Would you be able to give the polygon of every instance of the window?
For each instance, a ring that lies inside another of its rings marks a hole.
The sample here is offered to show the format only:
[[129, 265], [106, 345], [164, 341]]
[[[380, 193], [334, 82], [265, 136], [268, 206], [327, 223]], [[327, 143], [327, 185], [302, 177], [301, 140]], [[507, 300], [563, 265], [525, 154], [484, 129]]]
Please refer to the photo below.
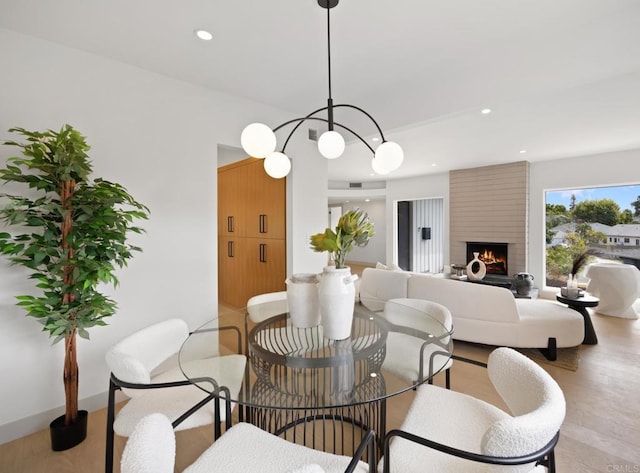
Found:
[[[565, 285], [567, 279], [580, 255], [587, 254], [586, 264], [597, 261], [613, 261], [629, 263], [640, 267], [640, 261], [631, 242], [635, 241], [635, 246], [640, 246], [640, 184], [633, 185], [547, 191], [545, 195], [546, 213], [546, 285], [558, 287]], [[579, 280], [584, 271], [585, 263], [578, 273]]]

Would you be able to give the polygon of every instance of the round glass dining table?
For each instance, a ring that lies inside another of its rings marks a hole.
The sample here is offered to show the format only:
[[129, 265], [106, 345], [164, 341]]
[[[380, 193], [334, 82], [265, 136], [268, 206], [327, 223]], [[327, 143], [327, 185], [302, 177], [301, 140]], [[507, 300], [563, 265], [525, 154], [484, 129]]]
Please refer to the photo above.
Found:
[[[279, 311], [283, 301], [267, 302], [255, 312], [263, 315], [250, 320], [246, 310], [223, 313], [190, 334], [179, 352], [180, 366], [185, 376], [208, 393], [212, 388], [212, 383], [196, 381], [204, 377], [212, 378], [220, 385], [238, 376], [238, 363], [224, 363], [225, 359], [244, 351], [248, 361], [244, 367], [242, 388], [229, 390], [230, 401], [239, 406], [238, 418], [289, 440], [336, 453], [351, 454], [353, 446], [370, 429], [375, 429], [380, 447], [386, 431], [386, 399], [412, 389], [449, 367], [453, 347], [451, 319], [446, 309], [433, 303], [410, 299], [396, 299], [389, 301], [362, 301], [355, 304], [351, 336], [343, 341], [324, 338], [322, 324], [308, 328], [296, 328], [289, 313]], [[197, 362], [207, 358], [218, 358], [216, 373], [206, 372], [212, 364]]]

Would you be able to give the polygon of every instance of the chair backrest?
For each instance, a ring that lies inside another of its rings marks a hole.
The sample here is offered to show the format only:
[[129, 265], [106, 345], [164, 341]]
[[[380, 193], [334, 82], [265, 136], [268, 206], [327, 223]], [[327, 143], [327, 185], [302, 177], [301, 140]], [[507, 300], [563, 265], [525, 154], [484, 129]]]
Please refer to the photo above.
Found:
[[[171, 319], [147, 327], [132, 334], [111, 347], [107, 352], [105, 358], [108, 366], [112, 373], [120, 380], [135, 383], [146, 384], [150, 382], [152, 370], [177, 353], [189, 334], [187, 323], [180, 319]], [[127, 389], [127, 395], [134, 397], [142, 393]]]
[[566, 409], [565, 399], [561, 389], [553, 378], [535, 362], [515, 350], [503, 347], [495, 350], [490, 354], [488, 362], [488, 372], [490, 380], [511, 411], [513, 417], [494, 423], [484, 435], [481, 446], [483, 454], [495, 456], [517, 456], [535, 452], [548, 444], [559, 430], [564, 420]]
[[174, 431], [170, 420], [162, 414], [155, 413], [142, 418], [135, 427], [128, 439], [121, 458], [121, 473], [174, 473], [176, 443]]
[[247, 303], [247, 312], [251, 321], [255, 323], [263, 321], [270, 317], [280, 314], [288, 312], [288, 308], [287, 295], [286, 291], [275, 292], [262, 294], [251, 297]]

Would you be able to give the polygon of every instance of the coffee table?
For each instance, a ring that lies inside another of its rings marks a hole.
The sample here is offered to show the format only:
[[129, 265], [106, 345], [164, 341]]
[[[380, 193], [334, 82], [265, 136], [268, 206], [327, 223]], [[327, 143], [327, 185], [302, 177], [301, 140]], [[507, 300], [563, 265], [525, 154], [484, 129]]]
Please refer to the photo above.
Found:
[[567, 305], [578, 312], [583, 316], [585, 333], [583, 341], [583, 344], [590, 345], [598, 344], [598, 339], [587, 308], [596, 307], [599, 303], [599, 298], [589, 295], [585, 295], [574, 299], [562, 296], [559, 293], [556, 297], [557, 301]]

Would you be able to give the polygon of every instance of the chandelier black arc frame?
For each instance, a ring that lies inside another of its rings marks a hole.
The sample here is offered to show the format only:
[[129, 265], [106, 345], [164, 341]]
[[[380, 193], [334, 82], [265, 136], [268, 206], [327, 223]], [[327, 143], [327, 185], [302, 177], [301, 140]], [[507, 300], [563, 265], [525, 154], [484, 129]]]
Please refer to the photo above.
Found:
[[[374, 118], [367, 112], [361, 108], [350, 104], [334, 104], [332, 96], [331, 61], [330, 11], [338, 4], [339, 0], [317, 0], [318, 5], [327, 10], [328, 92], [327, 106], [315, 110], [305, 116], [289, 120], [279, 125], [272, 130], [267, 125], [260, 123], [252, 123], [243, 130], [241, 137], [241, 143], [244, 150], [251, 156], [265, 159], [264, 168], [271, 177], [282, 178], [290, 172], [291, 163], [285, 152], [288, 143], [293, 135], [303, 123], [312, 120], [326, 123], [328, 130], [321, 135], [318, 140], [318, 150], [326, 159], [334, 159], [341, 156], [345, 148], [344, 138], [334, 129], [337, 127], [350, 133], [363, 143], [373, 153], [372, 168], [377, 174], [385, 175], [399, 168], [403, 160], [403, 150], [396, 142], [387, 141], [381, 128]], [[380, 136], [381, 144], [374, 150], [369, 143], [351, 128], [334, 120], [334, 110], [340, 108], [346, 108], [358, 111], [370, 119]], [[286, 139], [280, 151], [275, 151], [277, 144], [275, 132], [296, 122]], [[328, 117], [315, 116], [326, 111]]]

